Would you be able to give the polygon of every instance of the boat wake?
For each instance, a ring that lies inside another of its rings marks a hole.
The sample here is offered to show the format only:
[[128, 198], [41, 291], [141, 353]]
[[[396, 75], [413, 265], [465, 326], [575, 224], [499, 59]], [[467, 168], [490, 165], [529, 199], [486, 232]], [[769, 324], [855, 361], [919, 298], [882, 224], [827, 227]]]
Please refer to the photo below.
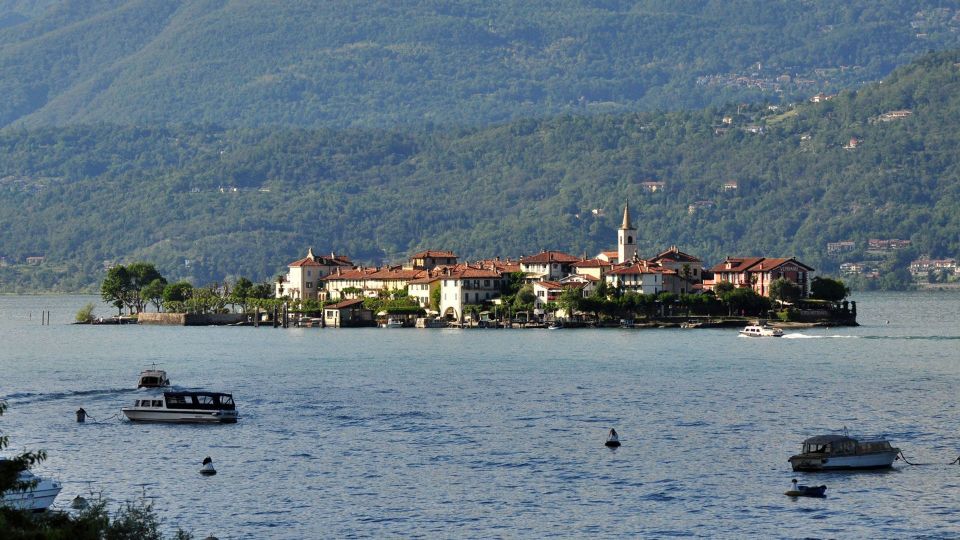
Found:
[[838, 339], [858, 339], [862, 336], [844, 335], [813, 335], [801, 333], [788, 333], [781, 337], [784, 339], [825, 339], [829, 338]]
[[119, 395], [137, 391], [129, 388], [117, 388], [115, 389], [100, 389], [46, 393], [23, 392], [11, 394], [3, 398], [12, 404], [24, 404], [53, 401], [78, 397], [91, 397], [115, 395]]

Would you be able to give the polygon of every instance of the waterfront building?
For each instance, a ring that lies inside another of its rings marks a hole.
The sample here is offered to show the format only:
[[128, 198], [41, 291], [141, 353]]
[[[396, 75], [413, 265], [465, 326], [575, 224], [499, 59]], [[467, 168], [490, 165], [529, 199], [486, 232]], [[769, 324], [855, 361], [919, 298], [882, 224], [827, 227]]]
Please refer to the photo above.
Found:
[[704, 283], [704, 287], [711, 290], [720, 282], [727, 282], [732, 284], [736, 287], [750, 287], [761, 296], [769, 296], [769, 287], [772, 282], [780, 278], [790, 279], [801, 288], [801, 297], [809, 297], [809, 285], [815, 270], [811, 267], [793, 258], [739, 257], [727, 257], [726, 259], [709, 270], [714, 276], [714, 280]]
[[321, 293], [324, 289], [323, 278], [335, 271], [353, 268], [353, 264], [348, 257], [331, 253], [329, 257], [325, 256], [316, 257], [309, 247], [306, 257], [290, 263], [288, 273], [280, 278], [275, 284], [275, 298], [289, 297], [294, 300], [316, 300], [321, 297]]
[[664, 275], [676, 275], [675, 271], [656, 265], [652, 265], [644, 260], [630, 264], [621, 265], [613, 269], [604, 276], [606, 281], [610, 286], [625, 292], [634, 292], [640, 294], [658, 294], [664, 291]]
[[678, 294], [690, 293], [695, 290], [701, 289], [701, 285], [703, 268], [702, 261], [696, 257], [681, 251], [675, 245], [647, 260], [650, 265], [661, 266], [666, 269], [673, 270], [673, 273], [664, 274], [664, 290]]
[[332, 327], [354, 327], [375, 326], [375, 322], [372, 310], [363, 307], [363, 299], [348, 299], [335, 304], [324, 307], [324, 325]]
[[572, 273], [572, 265], [581, 260], [581, 258], [558, 251], [543, 251], [536, 255], [520, 258], [520, 270], [526, 274], [529, 281], [555, 280]]
[[461, 265], [451, 268], [444, 268], [440, 277], [440, 315], [462, 321], [464, 314], [464, 305], [478, 305], [499, 298], [502, 288], [502, 274], [496, 270], [468, 265]]

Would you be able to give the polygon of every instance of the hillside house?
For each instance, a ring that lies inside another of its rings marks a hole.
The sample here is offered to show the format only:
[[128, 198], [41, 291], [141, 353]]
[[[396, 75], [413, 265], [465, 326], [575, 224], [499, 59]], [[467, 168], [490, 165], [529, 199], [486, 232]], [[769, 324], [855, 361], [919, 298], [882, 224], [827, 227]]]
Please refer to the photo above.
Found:
[[324, 256], [316, 257], [309, 247], [306, 257], [293, 262], [288, 265], [288, 273], [275, 283], [275, 298], [288, 297], [293, 300], [315, 300], [319, 299], [324, 288], [322, 279], [333, 271], [353, 268], [353, 264], [348, 257], [333, 253], [328, 257]]

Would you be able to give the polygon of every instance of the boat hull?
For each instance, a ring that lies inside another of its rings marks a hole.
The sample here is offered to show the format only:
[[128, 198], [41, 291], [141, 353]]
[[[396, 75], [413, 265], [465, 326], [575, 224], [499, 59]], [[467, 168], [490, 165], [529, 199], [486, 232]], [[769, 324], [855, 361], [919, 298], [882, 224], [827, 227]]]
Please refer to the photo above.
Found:
[[7, 506], [15, 509], [36, 512], [41, 512], [48, 509], [62, 489], [59, 484], [49, 480], [44, 480], [32, 489], [25, 491], [9, 492], [0, 497], [0, 505]]
[[883, 452], [870, 454], [843, 456], [825, 456], [803, 455], [792, 456], [789, 460], [794, 471], [803, 471], [808, 472], [842, 470], [863, 470], [891, 468], [897, 456], [897, 452]]
[[121, 412], [130, 420], [136, 422], [190, 423], [236, 423], [238, 418], [237, 412], [228, 410], [222, 411], [171, 410], [167, 409], [153, 409], [123, 408]]

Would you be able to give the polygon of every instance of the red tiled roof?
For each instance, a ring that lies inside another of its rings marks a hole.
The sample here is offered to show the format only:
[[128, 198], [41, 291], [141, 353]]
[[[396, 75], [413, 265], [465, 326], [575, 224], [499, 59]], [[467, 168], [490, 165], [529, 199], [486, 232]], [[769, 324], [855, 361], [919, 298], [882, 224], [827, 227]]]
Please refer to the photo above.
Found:
[[675, 274], [676, 271], [658, 266], [647, 265], [641, 262], [629, 265], [630, 266], [620, 266], [615, 269], [608, 272], [608, 275], [641, 274], [649, 274], [653, 273], [668, 274]]
[[372, 273], [366, 276], [368, 279], [391, 280], [408, 280], [415, 279], [426, 276], [427, 272], [423, 270], [388, 268], [383, 268]]
[[569, 263], [575, 262], [581, 260], [581, 258], [558, 251], [543, 251], [536, 255], [520, 258], [520, 263], [524, 264], [537, 263], [548, 263], [552, 262]]
[[[728, 257], [723, 261], [712, 268], [708, 271], [715, 273], [757, 271], [767, 272], [776, 268], [788, 262], [792, 262], [804, 268], [808, 271], [815, 271], [812, 267], [802, 263], [793, 258], [736, 257]], [[732, 263], [731, 268], [725, 268], [728, 262]]]
[[599, 268], [612, 266], [612, 263], [599, 259], [590, 259], [588, 260], [584, 260], [573, 263], [572, 266], [579, 268]]
[[353, 306], [357, 304], [361, 304], [365, 301], [362, 299], [351, 299], [345, 300], [333, 305], [325, 306], [325, 309], [341, 309]]
[[[764, 259], [761, 257], [727, 257], [725, 260], [711, 268], [710, 271], [715, 273], [730, 272], [744, 272]], [[731, 267], [727, 268], [727, 263], [731, 263]]]
[[318, 266], [322, 265], [314, 259], [310, 257], [306, 257], [304, 258], [293, 262], [288, 265], [290, 267], [297, 267]]
[[426, 250], [410, 256], [411, 259], [426, 258], [459, 258], [454, 252], [446, 250]]
[[676, 246], [672, 246], [671, 248], [657, 255], [649, 260], [653, 262], [666, 259], [679, 262], [700, 262], [700, 259], [683, 252], [679, 250]]

